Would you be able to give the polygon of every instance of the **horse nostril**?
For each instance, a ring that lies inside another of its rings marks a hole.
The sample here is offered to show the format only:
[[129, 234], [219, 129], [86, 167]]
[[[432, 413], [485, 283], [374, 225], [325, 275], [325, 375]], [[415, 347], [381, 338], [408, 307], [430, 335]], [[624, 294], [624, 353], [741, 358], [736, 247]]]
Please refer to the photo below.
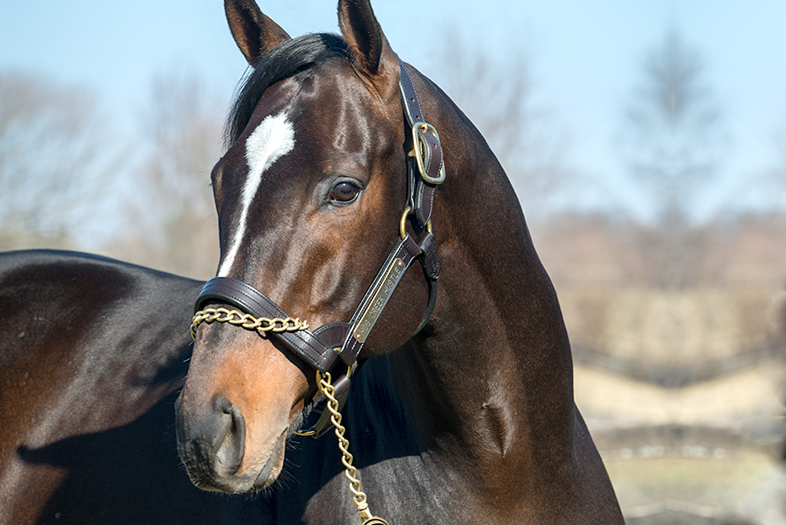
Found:
[[214, 444], [215, 458], [214, 468], [219, 475], [232, 475], [239, 469], [244, 456], [245, 436], [245, 421], [240, 411], [225, 398], [220, 396], [215, 399], [214, 409], [220, 420], [218, 424], [221, 429]]

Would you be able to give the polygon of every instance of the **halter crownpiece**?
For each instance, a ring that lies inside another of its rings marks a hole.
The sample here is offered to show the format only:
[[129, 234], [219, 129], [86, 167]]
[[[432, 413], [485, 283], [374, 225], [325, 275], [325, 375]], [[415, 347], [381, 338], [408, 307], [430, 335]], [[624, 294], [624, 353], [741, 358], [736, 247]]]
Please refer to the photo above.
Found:
[[[229, 322], [245, 328], [269, 333], [316, 371], [318, 389], [327, 399], [327, 408], [312, 429], [295, 433], [318, 438], [333, 427], [339, 440], [342, 458], [362, 523], [366, 525], [387, 525], [386, 521], [371, 514], [352, 463], [339, 412], [347, 397], [351, 373], [356, 367], [358, 357], [370, 333], [407, 270], [415, 259], [419, 259], [429, 283], [429, 297], [423, 318], [415, 333], [419, 332], [428, 322], [436, 304], [437, 284], [441, 266], [431, 222], [434, 194], [438, 185], [444, 182], [446, 175], [442, 148], [436, 128], [425, 121], [419, 99], [411, 78], [403, 63], [399, 59], [400, 73], [399, 86], [406, 123], [411, 131], [411, 149], [407, 155], [407, 202], [401, 218], [399, 238], [360, 303], [349, 322], [333, 322], [310, 331], [306, 323], [290, 316], [273, 301], [251, 285], [230, 277], [215, 277], [207, 282], [195, 302], [195, 313], [191, 328], [193, 339], [201, 322]], [[347, 368], [347, 372], [339, 375], [334, 382], [330, 373], [338, 358]], [[406, 223], [411, 214], [416, 219], [415, 230], [419, 232], [417, 241], [406, 231]], [[227, 303], [241, 311], [204, 307], [211, 302]]]

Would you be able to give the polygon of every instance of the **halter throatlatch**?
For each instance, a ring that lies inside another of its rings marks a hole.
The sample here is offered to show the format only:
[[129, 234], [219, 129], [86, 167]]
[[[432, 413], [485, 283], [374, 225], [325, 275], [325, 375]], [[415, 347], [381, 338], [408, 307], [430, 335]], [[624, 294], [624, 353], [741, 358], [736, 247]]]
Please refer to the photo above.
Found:
[[[371, 514], [352, 463], [339, 412], [346, 399], [350, 382], [349, 377], [356, 366], [358, 357], [369, 335], [406, 271], [415, 259], [419, 259], [429, 283], [430, 293], [425, 313], [416, 333], [428, 322], [436, 303], [437, 285], [441, 265], [431, 224], [434, 194], [438, 185], [444, 182], [446, 175], [442, 148], [436, 128], [425, 121], [417, 93], [405, 66], [399, 60], [400, 72], [399, 86], [406, 123], [410, 131], [406, 146], [411, 148], [407, 155], [407, 177], [408, 197], [401, 220], [399, 239], [364, 296], [349, 322], [330, 323], [310, 331], [305, 323], [289, 316], [273, 301], [249, 284], [230, 277], [216, 277], [207, 282], [195, 302], [195, 314], [191, 330], [194, 337], [201, 322], [229, 322], [245, 328], [269, 333], [316, 371], [318, 388], [328, 401], [327, 408], [312, 429], [295, 433], [319, 438], [333, 426], [339, 441], [342, 458], [362, 523], [368, 525], [380, 524], [387, 525], [385, 521]], [[330, 373], [338, 361], [345, 365], [347, 372], [340, 374], [334, 382]], [[202, 307], [212, 302], [230, 304], [241, 311]], [[411, 219], [412, 228], [417, 238], [407, 232], [407, 221]]]

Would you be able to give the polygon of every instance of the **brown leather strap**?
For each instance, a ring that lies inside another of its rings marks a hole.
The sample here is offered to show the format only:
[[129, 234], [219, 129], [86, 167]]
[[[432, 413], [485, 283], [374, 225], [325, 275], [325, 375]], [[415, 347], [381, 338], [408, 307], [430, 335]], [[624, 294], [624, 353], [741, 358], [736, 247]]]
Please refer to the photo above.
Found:
[[424, 121], [423, 113], [418, 96], [410, 76], [403, 63], [399, 59], [400, 73], [400, 81], [399, 85], [402, 95], [403, 104], [407, 121], [410, 127], [415, 123]]
[[[346, 365], [351, 366], [356, 361], [365, 342], [367, 335], [371, 330], [404, 274], [415, 258], [421, 254], [420, 246], [408, 235], [403, 239], [399, 239], [369, 288], [350, 321], [350, 331], [339, 356]], [[395, 280], [385, 279], [389, 269], [398, 260], [403, 265], [398, 268], [399, 275]], [[383, 285], [387, 289], [382, 289]]]
[[315, 335], [316, 335], [330, 347], [336, 349], [342, 347], [351, 327], [348, 323], [340, 322], [334, 322], [321, 326], [313, 331]]
[[[287, 348], [298, 355], [313, 368], [325, 372], [332, 368], [338, 355], [347, 367], [355, 364], [367, 337], [409, 266], [424, 250], [408, 235], [403, 239], [399, 239], [360, 303], [349, 323], [330, 323], [314, 330], [302, 330], [291, 332], [272, 332]], [[195, 311], [199, 310], [211, 300], [230, 304], [257, 317], [288, 317], [287, 313], [265, 295], [246, 283], [230, 277], [216, 277], [207, 282], [195, 303]], [[425, 238], [432, 269], [427, 270], [427, 275], [439, 272], [439, 262], [430, 232]], [[398, 265], [396, 279], [386, 278], [392, 265]]]
[[[289, 316], [276, 303], [250, 285], [230, 277], [217, 277], [208, 281], [203, 288], [195, 303], [195, 311], [201, 310], [203, 305], [211, 301], [216, 301], [233, 305], [257, 317], [278, 317], [285, 318]], [[276, 337], [289, 349], [297, 354], [312, 367], [323, 372], [330, 370], [335, 362], [337, 355], [332, 346], [325, 342], [313, 332], [306, 330], [301, 330], [290, 332], [272, 332]]]
[[421, 253], [421, 261], [427, 277], [432, 280], [436, 281], [439, 277], [441, 270], [441, 263], [437, 249], [436, 240], [434, 234], [431, 232], [426, 232], [420, 243]]
[[[417, 126], [421, 123], [425, 123], [425, 119], [418, 95], [411, 78], [403, 62], [399, 61], [400, 69], [400, 79], [399, 86], [407, 124], [414, 131], [425, 146], [422, 152], [425, 158], [425, 173], [432, 179], [437, 179], [444, 167], [443, 153], [440, 142], [436, 136]], [[415, 159], [410, 156], [408, 160], [409, 204], [412, 208], [421, 227], [425, 228], [432, 216], [434, 194], [436, 190], [436, 185], [426, 181], [421, 175]], [[412, 148], [420, 147], [413, 139], [409, 139], [412, 143]]]

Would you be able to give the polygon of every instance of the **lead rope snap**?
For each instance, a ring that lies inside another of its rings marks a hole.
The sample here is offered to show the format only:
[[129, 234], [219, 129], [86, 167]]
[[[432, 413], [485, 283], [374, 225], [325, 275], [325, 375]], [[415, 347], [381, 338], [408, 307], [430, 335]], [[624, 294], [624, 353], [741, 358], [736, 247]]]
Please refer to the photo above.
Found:
[[353, 457], [349, 450], [349, 441], [344, 437], [345, 427], [341, 424], [342, 416], [339, 410], [339, 403], [334, 394], [334, 388], [332, 384], [332, 378], [330, 373], [317, 371], [316, 376], [318, 389], [327, 399], [327, 408], [331, 414], [331, 421], [335, 429], [335, 434], [338, 439], [338, 446], [342, 453], [342, 462], [345, 467], [345, 475], [350, 482], [349, 487], [353, 495], [353, 500], [358, 509], [361, 525], [390, 525], [384, 519], [374, 516], [370, 511], [366, 495], [362, 489], [360, 481], [357, 476], [357, 470], [353, 465]]

